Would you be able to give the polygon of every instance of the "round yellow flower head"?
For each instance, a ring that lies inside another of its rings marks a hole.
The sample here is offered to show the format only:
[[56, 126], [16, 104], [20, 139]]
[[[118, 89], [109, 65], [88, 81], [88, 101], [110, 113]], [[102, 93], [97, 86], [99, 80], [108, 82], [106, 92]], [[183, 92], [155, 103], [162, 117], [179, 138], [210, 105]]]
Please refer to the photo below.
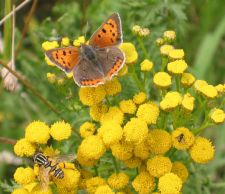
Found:
[[82, 169], [81, 169], [79, 170], [81, 175], [80, 176], [79, 185], [78, 183], [79, 189], [86, 189], [86, 181], [94, 176], [92, 174], [90, 171]]
[[100, 120], [101, 124], [105, 123], [106, 122], [115, 122], [119, 124], [122, 124], [124, 119], [124, 115], [122, 111], [117, 107], [116, 106], [114, 107], [110, 107], [107, 113], [103, 114]]
[[174, 60], [176, 60], [183, 59], [184, 55], [184, 53], [183, 49], [174, 49], [169, 52], [169, 57]]
[[147, 98], [147, 95], [143, 92], [139, 92], [139, 93], [134, 95], [133, 98], [133, 102], [134, 100], [135, 104], [139, 104], [137, 105], [141, 104], [145, 102]]
[[118, 76], [122, 76], [121, 77], [126, 75], [128, 72], [128, 68], [126, 64], [124, 64], [124, 66], [119, 70], [118, 75]]
[[225, 89], [224, 85], [220, 84], [216, 85], [215, 87], [219, 95], [221, 95], [225, 93]]
[[141, 173], [136, 176], [132, 183], [133, 188], [134, 188], [137, 193], [147, 194], [155, 189], [155, 181], [154, 177], [153, 177], [146, 171], [142, 171]]
[[38, 185], [34, 187], [30, 193], [35, 194], [53, 194], [52, 189], [51, 191], [51, 187], [48, 186], [48, 187], [43, 190], [42, 186], [39, 184]]
[[52, 63], [46, 55], [45, 57], [45, 61], [47, 64], [48, 65], [52, 67], [56, 66], [53, 62]]
[[26, 156], [33, 156], [36, 150], [36, 148], [34, 144], [30, 143], [27, 139], [23, 138], [23, 139], [18, 140], [14, 146], [14, 151], [16, 155], [21, 157]]
[[188, 66], [184, 60], [176, 60], [167, 64], [167, 70], [172, 73], [178, 75], [179, 75], [183, 74], [185, 70], [186, 70]]
[[59, 45], [57, 41], [53, 41], [49, 42], [50, 41], [46, 41], [42, 43], [42, 47], [45, 51], [59, 47]]
[[141, 31], [141, 27], [138, 25], [134, 25], [132, 28], [132, 32], [137, 35], [139, 35], [140, 31]]
[[155, 74], [153, 79], [153, 83], [158, 87], [164, 89], [169, 88], [167, 87], [171, 86], [172, 82], [171, 81], [171, 77], [168, 73], [164, 72], [159, 72]]
[[183, 73], [181, 77], [181, 84], [185, 87], [191, 87], [194, 83], [196, 79], [195, 78], [191, 73]]
[[84, 166], [91, 167], [97, 164], [98, 160], [87, 158], [84, 154], [86, 153], [83, 153], [78, 149], [77, 155], [77, 159], [80, 165]]
[[132, 144], [122, 141], [122, 142], [111, 145], [112, 155], [118, 159], [123, 161], [126, 160], [130, 159], [133, 155], [133, 148], [134, 148], [133, 144]]
[[155, 42], [157, 46], [162, 46], [164, 44], [164, 40], [161, 38], [157, 38]]
[[134, 102], [132, 101], [134, 100], [122, 100], [119, 105], [120, 106], [120, 110], [124, 113], [130, 114], [134, 114], [135, 113], [137, 108]]
[[101, 118], [103, 114], [104, 114], [108, 111], [108, 107], [104, 104], [100, 104], [102, 103], [98, 104], [97, 104], [90, 107], [90, 114], [91, 118], [95, 121], [100, 121]]
[[77, 47], [81, 46], [80, 45], [85, 43], [85, 37], [83, 36], [81, 36], [79, 37], [73, 41], [73, 45]]
[[78, 170], [74, 169], [70, 169], [64, 168], [63, 170], [64, 174], [64, 178], [63, 179], [59, 179], [54, 177], [53, 178], [54, 183], [56, 184], [58, 188], [77, 188], [80, 176], [80, 172]]
[[121, 126], [118, 123], [110, 121], [109, 122], [105, 122], [98, 130], [98, 134], [99, 134], [103, 141], [106, 146], [109, 146], [113, 144], [117, 143], [122, 139], [123, 135], [123, 130]]
[[182, 98], [180, 94], [180, 93], [172, 91], [170, 92], [169, 92], [165, 95], [164, 99], [160, 102], [160, 108], [165, 111], [172, 111], [181, 104], [182, 100]]
[[225, 114], [223, 110], [219, 109], [213, 109], [210, 113], [209, 115], [211, 120], [215, 123], [218, 124], [223, 123], [225, 120]]
[[140, 166], [142, 161], [141, 160], [140, 158], [134, 157], [129, 158], [131, 159], [125, 160], [124, 159], [124, 164], [129, 168], [136, 168]]
[[142, 158], [140, 159], [144, 160], [148, 158], [150, 154], [148, 146], [147, 141], [142, 141], [141, 143], [135, 146], [134, 151], [134, 155], [137, 157]]
[[184, 110], [184, 111], [188, 113], [193, 111], [194, 107], [195, 98], [188, 93], [184, 95], [181, 105]]
[[169, 30], [167, 32], [166, 30], [163, 34], [163, 38], [167, 41], [172, 41], [176, 39], [176, 35], [175, 31]]
[[192, 159], [197, 163], [203, 164], [207, 163], [211, 160], [213, 159], [215, 152], [214, 146], [212, 144], [208, 139], [201, 137], [196, 137], [193, 145], [190, 149], [189, 151]]
[[171, 45], [163, 45], [160, 47], [160, 51], [161, 55], [166, 56], [168, 56], [170, 51], [174, 49], [175, 48]]
[[63, 37], [61, 41], [62, 46], [69, 46], [70, 45], [70, 41], [68, 37]]
[[53, 149], [53, 147], [52, 146], [48, 146], [43, 149], [43, 154], [50, 157], [54, 157], [60, 154], [60, 151], [57, 149]]
[[109, 95], [113, 96], [121, 92], [122, 88], [122, 87], [120, 83], [118, 80], [118, 79], [115, 78], [107, 82], [103, 85], [107, 95]]
[[77, 194], [77, 189], [71, 188], [73, 189], [69, 188], [65, 188], [57, 187], [57, 194]]
[[180, 150], [184, 150], [189, 148], [192, 144], [193, 145], [195, 138], [191, 131], [187, 128], [183, 127], [182, 127], [175, 129], [172, 133], [172, 139], [173, 145], [176, 149]]
[[101, 84], [101, 86], [95, 87], [88, 87], [80, 88], [79, 91], [79, 96], [80, 100], [84, 105], [91, 106], [95, 105], [101, 102], [105, 97], [106, 93], [104, 88]]
[[71, 135], [72, 129], [70, 124], [68, 123], [63, 122], [65, 121], [60, 121], [56, 122], [52, 125], [50, 129], [50, 133], [53, 138], [54, 139], [58, 141], [64, 140], [69, 138]]
[[17, 188], [19, 189], [14, 189], [12, 193], [10, 194], [30, 194], [30, 192], [24, 188]]
[[176, 174], [172, 173], [168, 173], [163, 176], [159, 178], [158, 188], [161, 193], [166, 194], [180, 194], [180, 192], [182, 188], [182, 181]]
[[79, 152], [88, 159], [93, 159], [97, 160], [98, 159], [104, 154], [105, 150], [106, 150], [104, 145], [103, 142], [100, 137], [94, 135], [90, 135], [92, 136], [89, 136], [83, 140], [78, 149], [78, 153]]
[[215, 87], [211, 85], [205, 85], [207, 86], [203, 86], [201, 90], [201, 93], [207, 98], [212, 99], [217, 97], [218, 93]]
[[108, 181], [109, 186], [114, 189], [122, 189], [126, 186], [128, 185], [129, 180], [129, 176], [126, 174], [122, 172], [120, 173], [114, 173], [109, 177], [107, 181]]
[[68, 79], [72, 79], [73, 77], [73, 72], [69, 72], [71, 73], [66, 73], [66, 75]]
[[146, 71], [146, 72], [150, 71], [153, 67], [153, 62], [149, 61], [151, 60], [146, 59], [140, 64], [141, 67], [141, 71]]
[[150, 174], [154, 177], [157, 177], [158, 178], [170, 172], [172, 168], [172, 163], [168, 157], [160, 156], [156, 156], [152, 158], [147, 161], [147, 169]]
[[26, 127], [25, 132], [25, 138], [29, 141], [33, 143], [46, 144], [50, 137], [50, 132], [49, 134], [50, 129], [44, 122], [38, 121], [33, 121]]
[[126, 61], [124, 62], [127, 64], [133, 64], [137, 61], [138, 57], [138, 54], [135, 47], [132, 43], [128, 42], [127, 43], [123, 43], [120, 45], [120, 49], [124, 52]]
[[65, 79], [64, 78], [61, 78], [57, 79], [57, 84], [59, 85], [63, 85], [65, 83]]
[[174, 162], [172, 168], [171, 172], [177, 175], [182, 181], [184, 183], [187, 179], [189, 175], [189, 173], [185, 165], [181, 162], [177, 161], [178, 162]]
[[99, 186], [107, 185], [106, 181], [104, 179], [100, 177], [95, 177], [91, 178], [86, 181], [87, 189], [88, 193], [93, 194], [94, 194]]
[[80, 134], [82, 138], [85, 138], [89, 136], [93, 135], [96, 130], [95, 124], [90, 122], [87, 122], [83, 123], [80, 127]]
[[18, 168], [17, 168], [14, 174], [14, 178], [15, 180], [18, 184], [22, 184], [23, 185], [28, 184], [34, 181], [35, 179], [35, 174], [32, 168], [28, 167], [26, 168], [20, 167]]
[[55, 83], [56, 79], [56, 75], [53, 73], [47, 73], [47, 78], [50, 83]]
[[139, 33], [139, 36], [142, 37], [148, 37], [146, 36], [150, 35], [150, 30], [147, 28], [142, 28]]
[[147, 139], [148, 147], [149, 145], [149, 150], [154, 154], [163, 154], [167, 152], [171, 147], [172, 143], [171, 139], [171, 135], [166, 131], [161, 129], [154, 129], [149, 132]]
[[95, 194], [115, 194], [115, 192], [113, 192], [113, 190], [107, 185], [101, 185], [103, 186], [99, 186], [96, 190]]
[[156, 124], [159, 114], [159, 108], [156, 104], [152, 102], [150, 102], [140, 105], [138, 109], [136, 114], [138, 118], [143, 120], [148, 124]]
[[146, 138], [148, 134], [148, 127], [146, 123], [146, 122], [141, 119], [137, 118], [132, 118], [129, 122], [128, 121], [124, 127], [124, 131], [125, 141], [128, 141], [126, 142], [137, 144], [141, 142], [146, 139]]
[[198, 92], [202, 92], [202, 89], [203, 87], [208, 85], [208, 83], [206, 81], [202, 80], [196, 80], [194, 84], [194, 89]]

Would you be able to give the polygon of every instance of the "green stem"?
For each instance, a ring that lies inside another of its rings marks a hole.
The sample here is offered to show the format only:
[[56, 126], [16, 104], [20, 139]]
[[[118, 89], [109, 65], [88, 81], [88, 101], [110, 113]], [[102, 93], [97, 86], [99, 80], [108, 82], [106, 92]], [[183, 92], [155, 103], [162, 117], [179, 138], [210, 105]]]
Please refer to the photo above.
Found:
[[213, 126], [213, 124], [212, 123], [208, 123], [206, 120], [206, 122], [202, 122], [204, 123], [199, 127], [192, 130], [193, 134], [197, 135], [198, 134], [202, 131], [208, 127]]
[[145, 89], [141, 82], [140, 81], [137, 75], [135, 70], [135, 66], [133, 65], [131, 65], [131, 74], [138, 87], [141, 91], [145, 91]]
[[113, 155], [112, 158], [112, 160], [115, 168], [115, 172], [118, 173], [119, 173], [119, 167], [116, 159]]
[[179, 76], [175, 76], [176, 88], [177, 91], [180, 92], [180, 77]]
[[95, 175], [98, 176], [99, 175], [98, 168], [96, 165], [94, 167]]
[[218, 189], [225, 188], [225, 183], [223, 182], [219, 183], [214, 183], [210, 184], [210, 188]]
[[168, 58], [164, 56], [162, 58], [161, 71], [165, 71], [166, 65], [167, 67]]
[[146, 59], [148, 58], [148, 53], [143, 42], [143, 39], [137, 36], [137, 39], [140, 46], [144, 54]]

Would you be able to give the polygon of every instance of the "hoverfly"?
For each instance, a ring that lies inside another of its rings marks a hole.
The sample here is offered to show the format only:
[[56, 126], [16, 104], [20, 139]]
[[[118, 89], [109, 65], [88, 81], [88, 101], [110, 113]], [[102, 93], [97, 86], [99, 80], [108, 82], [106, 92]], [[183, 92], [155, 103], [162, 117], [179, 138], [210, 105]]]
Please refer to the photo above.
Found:
[[176, 137], [177, 141], [180, 143], [185, 143], [184, 134], [182, 132], [180, 135]]

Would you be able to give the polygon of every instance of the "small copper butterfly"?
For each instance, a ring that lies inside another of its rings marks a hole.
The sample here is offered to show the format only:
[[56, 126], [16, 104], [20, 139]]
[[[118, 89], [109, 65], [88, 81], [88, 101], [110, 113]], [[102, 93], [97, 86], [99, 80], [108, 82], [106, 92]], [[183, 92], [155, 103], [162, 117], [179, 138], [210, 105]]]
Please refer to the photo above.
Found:
[[49, 60], [55, 64], [58, 67], [67, 73], [73, 72], [74, 81], [78, 86], [83, 87], [87, 86], [90, 87], [95, 87], [100, 84], [104, 84], [106, 80], [110, 80], [113, 76], [117, 74], [119, 70], [123, 67], [125, 60], [124, 54], [117, 46], [122, 43], [122, 30], [121, 21], [120, 17], [118, 13], [114, 13], [103, 22], [103, 23], [91, 37], [88, 44], [83, 44], [79, 47], [71, 46], [67, 47], [48, 50], [45, 54]]

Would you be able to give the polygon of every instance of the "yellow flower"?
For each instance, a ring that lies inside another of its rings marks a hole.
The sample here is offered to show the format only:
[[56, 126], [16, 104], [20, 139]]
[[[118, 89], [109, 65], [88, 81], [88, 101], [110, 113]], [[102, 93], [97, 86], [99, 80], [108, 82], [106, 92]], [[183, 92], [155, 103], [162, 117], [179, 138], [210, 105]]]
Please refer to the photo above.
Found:
[[171, 77], [168, 73], [164, 72], [159, 72], [154, 75], [153, 82], [157, 87], [162, 88], [164, 89], [169, 87], [169, 85], [170, 87], [172, 83], [171, 81]]
[[189, 175], [189, 173], [185, 165], [181, 162], [174, 162], [172, 168], [171, 172], [177, 175], [182, 181], [184, 183], [187, 179]]
[[49, 128], [44, 122], [38, 121], [33, 121], [26, 127], [25, 132], [25, 138], [29, 141], [33, 143], [46, 144], [47, 142], [50, 137], [50, 132], [49, 134], [50, 129]]
[[183, 74], [185, 70], [186, 70], [188, 66], [184, 60], [175, 60], [175, 61], [168, 63], [167, 68], [168, 71], [174, 74], [179, 75]]
[[138, 54], [135, 47], [132, 43], [128, 42], [124, 43], [123, 42], [120, 46], [120, 49], [124, 52], [126, 61], [124, 62], [127, 64], [133, 64], [137, 61], [138, 57]]
[[103, 186], [99, 186], [96, 190], [95, 194], [115, 194], [115, 192], [113, 192], [111, 188], [107, 185], [101, 185]]
[[208, 139], [201, 137], [196, 137], [193, 145], [190, 149], [189, 151], [192, 159], [197, 163], [203, 164], [207, 163], [211, 160], [213, 159], [215, 152], [214, 146], [212, 144]]
[[80, 88], [79, 91], [79, 96], [80, 100], [84, 105], [91, 106], [95, 105], [99, 103], [104, 99], [106, 94], [105, 90], [103, 86], [100, 86], [96, 87], [90, 87]]
[[29, 192], [24, 188], [17, 188], [19, 189], [14, 189], [12, 193], [10, 194], [30, 194], [30, 192]]
[[62, 46], [69, 46], [70, 45], [70, 41], [68, 37], [63, 37], [61, 42]]
[[122, 76], [121, 77], [126, 75], [128, 72], [128, 68], [126, 64], [124, 64], [124, 66], [119, 70], [118, 75], [118, 76]]
[[155, 41], [157, 46], [162, 46], [164, 44], [164, 40], [161, 38], [157, 38], [156, 41]]
[[182, 100], [182, 98], [180, 94], [180, 93], [172, 91], [170, 92], [169, 92], [165, 95], [164, 99], [160, 102], [160, 108], [165, 111], [172, 111], [181, 104]]
[[219, 109], [213, 109], [210, 113], [209, 115], [212, 121], [217, 124], [223, 123], [225, 120], [225, 114], [223, 110]]
[[117, 107], [116, 106], [114, 107], [110, 107], [107, 113], [103, 114], [100, 120], [101, 124], [106, 123], [104, 122], [108, 122], [110, 121], [115, 122], [119, 124], [122, 124], [123, 123], [124, 115], [122, 111]]
[[92, 136], [89, 136], [83, 140], [78, 149], [78, 153], [79, 152], [88, 159], [93, 159], [97, 160], [98, 159], [104, 154], [105, 150], [106, 150], [104, 145], [103, 142], [100, 137], [94, 135], [90, 135]]
[[66, 73], [67, 78], [69, 79], [73, 78], [73, 72], [69, 72], [71, 73]]
[[47, 64], [48, 65], [52, 67], [56, 66], [53, 62], [52, 63], [46, 55], [45, 57], [45, 61]]
[[138, 109], [136, 114], [138, 118], [143, 120], [148, 124], [156, 124], [159, 114], [159, 110], [158, 106], [154, 103], [153, 102], [150, 102], [140, 105]]
[[87, 122], [83, 123], [80, 127], [80, 134], [82, 138], [85, 138], [89, 136], [93, 135], [96, 129], [95, 124], [90, 122]]
[[65, 79], [63, 78], [59, 78], [57, 81], [58, 86], [59, 85], [63, 85], [65, 83]]
[[183, 49], [174, 49], [169, 52], [169, 57], [174, 60], [183, 59], [184, 55], [184, 53]]
[[195, 138], [191, 131], [187, 128], [183, 127], [182, 127], [175, 129], [172, 133], [172, 139], [173, 145], [176, 149], [180, 150], [184, 150], [189, 148], [192, 144], [193, 145]]
[[133, 96], [133, 101], [137, 104], [139, 105], [140, 104], [144, 103], [146, 101], [147, 97], [147, 95], [143, 92], [141, 92]]
[[208, 83], [206, 81], [202, 80], [196, 80], [194, 84], [194, 88], [197, 92], [201, 92], [203, 87], [208, 85]]
[[82, 169], [78, 170], [80, 171], [80, 176], [79, 185], [79, 189], [86, 189], [86, 181], [94, 176], [92, 174], [90, 171]]
[[47, 78], [50, 83], [55, 83], [56, 79], [56, 75], [53, 73], [47, 73]]
[[125, 165], [129, 168], [136, 168], [140, 166], [142, 161], [141, 160], [140, 158], [134, 157], [129, 158], [131, 159], [125, 160], [124, 161]]
[[71, 135], [72, 129], [69, 123], [65, 123], [64, 121], [59, 121], [57, 122], [56, 122], [52, 125], [50, 129], [50, 133], [53, 138], [54, 139], [58, 141], [64, 140], [69, 138]]
[[114, 173], [109, 177], [107, 181], [108, 181], [109, 186], [114, 189], [121, 189], [128, 185], [129, 180], [129, 176], [126, 174], [122, 172], [117, 174], [115, 173]]
[[105, 83], [103, 86], [107, 95], [109, 95], [113, 96], [121, 92], [122, 88], [122, 87], [119, 81], [117, 81], [119, 80], [115, 78]]
[[88, 193], [93, 194], [94, 194], [99, 186], [107, 185], [106, 184], [106, 182], [103, 178], [99, 177], [94, 177], [92, 178], [91, 178], [86, 181], [87, 189]]
[[43, 190], [42, 186], [39, 184], [35, 187], [33, 188], [35, 189], [31, 189], [33, 190], [29, 193], [36, 194], [52, 194], [51, 186], [50, 188], [49, 186]]
[[171, 45], [163, 45], [160, 47], [160, 51], [161, 55], [166, 56], [168, 56], [169, 52], [175, 48]]
[[220, 84], [216, 85], [215, 87], [217, 91], [219, 95], [220, 93], [220, 95], [225, 93], [225, 89], [224, 85]]
[[182, 181], [176, 174], [172, 173], [168, 173], [163, 176], [159, 178], [158, 188], [161, 193], [166, 194], [180, 194], [180, 192], [182, 188]]
[[153, 67], [153, 62], [147, 59], [146, 59], [140, 64], [141, 68], [141, 71], [146, 71], [146, 72], [150, 71]]
[[78, 150], [77, 155], [77, 159], [80, 165], [90, 167], [96, 165], [98, 161], [97, 159], [91, 159], [86, 157], [86, 155], [83, 155], [86, 153], [82, 153], [82, 152]]
[[36, 150], [36, 148], [34, 144], [30, 143], [27, 139], [23, 138], [23, 139], [18, 140], [14, 146], [14, 151], [16, 155], [21, 157], [26, 156], [33, 156]]
[[129, 122], [128, 121], [124, 127], [124, 131], [125, 141], [128, 141], [126, 142], [137, 144], [141, 142], [146, 139], [146, 138], [148, 134], [148, 128], [146, 122], [138, 118], [132, 118]]
[[95, 121], [100, 121], [101, 118], [103, 114], [104, 114], [108, 111], [108, 107], [104, 104], [103, 104], [99, 103], [101, 104], [96, 104], [90, 107], [90, 114], [91, 118]]
[[107, 146], [117, 143], [122, 139], [123, 135], [123, 130], [121, 126], [117, 123], [110, 121], [112, 122], [106, 122], [98, 129], [98, 133], [102, 139], [105, 145]]
[[195, 98], [188, 93], [184, 95], [181, 105], [183, 109], [187, 112], [192, 112], [194, 108], [194, 106]]
[[148, 147], [149, 145], [149, 150], [154, 154], [163, 154], [167, 152], [171, 147], [172, 143], [171, 139], [171, 135], [166, 131], [161, 129], [154, 129], [149, 132], [147, 139]]
[[170, 172], [172, 168], [172, 163], [168, 157], [160, 156], [156, 156], [152, 158], [147, 161], [147, 169], [150, 174], [154, 177], [157, 177], [158, 178]]
[[57, 41], [51, 41], [53, 42], [46, 41], [42, 43], [42, 47], [45, 51], [59, 47], [59, 45]]
[[204, 85], [201, 89], [202, 94], [206, 97], [210, 99], [216, 98], [218, 94], [218, 93], [215, 87], [211, 85], [206, 85], [205, 87]]
[[18, 168], [17, 168], [14, 174], [14, 178], [15, 180], [18, 184], [22, 184], [23, 185], [28, 184], [34, 181], [35, 179], [35, 174], [32, 168], [28, 167], [26, 168], [20, 167]]
[[60, 151], [57, 149], [54, 150], [52, 146], [48, 146], [43, 149], [43, 154], [50, 157], [54, 157], [60, 154]]
[[132, 28], [132, 32], [137, 35], [139, 35], [140, 31], [141, 31], [141, 27], [138, 25], [134, 25]]
[[141, 143], [135, 146], [134, 151], [134, 155], [137, 157], [142, 158], [140, 159], [144, 160], [148, 158], [150, 154], [148, 146], [147, 141], [142, 141]]
[[142, 37], [148, 37], [146, 36], [150, 35], [150, 30], [147, 28], [141, 28], [141, 30], [139, 32], [139, 36]]
[[83, 36], [81, 36], [79, 37], [73, 41], [73, 45], [77, 47], [81, 46], [80, 45], [85, 43], [85, 37]]
[[136, 176], [132, 183], [133, 188], [134, 188], [137, 193], [145, 194], [149, 194], [149, 192], [153, 191], [155, 187], [155, 181], [154, 177], [153, 177], [146, 171], [142, 171], [141, 173]]
[[70, 188], [63, 188], [57, 187], [57, 194], [77, 194], [77, 190], [73, 188], [72, 189]]
[[134, 114], [135, 113], [137, 108], [134, 102], [132, 101], [134, 100], [122, 100], [119, 105], [120, 106], [120, 110], [124, 113], [130, 114]]
[[196, 79], [195, 78], [191, 73], [183, 73], [181, 77], [181, 84], [185, 87], [191, 87], [194, 83]]
[[63, 179], [59, 179], [54, 177], [53, 178], [54, 183], [56, 184], [58, 188], [77, 188], [80, 176], [80, 172], [78, 170], [74, 169], [68, 169], [64, 168], [63, 170], [64, 174], [64, 178]]
[[175, 31], [169, 30], [165, 31], [163, 34], [163, 38], [167, 41], [172, 41], [176, 39], [176, 35]]
[[130, 159], [133, 155], [133, 144], [132, 144], [122, 141], [122, 142], [111, 145], [110, 147], [112, 151], [112, 155], [118, 159], [123, 161], [126, 160]]

